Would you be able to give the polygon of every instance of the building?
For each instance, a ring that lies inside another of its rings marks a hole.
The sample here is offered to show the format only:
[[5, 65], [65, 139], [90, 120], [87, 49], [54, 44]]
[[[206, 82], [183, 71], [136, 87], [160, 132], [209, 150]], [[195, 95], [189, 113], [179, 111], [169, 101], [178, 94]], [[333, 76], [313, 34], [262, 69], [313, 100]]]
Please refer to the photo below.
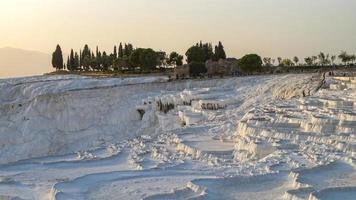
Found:
[[174, 74], [176, 78], [176, 79], [180, 79], [181, 77], [181, 79], [189, 77], [190, 72], [189, 68], [190, 69], [188, 64], [185, 64], [181, 66], [176, 66], [176, 68], [174, 70]]
[[207, 69], [207, 73], [208, 77], [219, 76], [230, 75], [234, 75], [238, 74], [240, 70], [239, 71], [238, 64], [238, 60], [235, 58], [229, 58], [225, 59], [221, 59], [218, 61], [207, 60], [205, 64]]

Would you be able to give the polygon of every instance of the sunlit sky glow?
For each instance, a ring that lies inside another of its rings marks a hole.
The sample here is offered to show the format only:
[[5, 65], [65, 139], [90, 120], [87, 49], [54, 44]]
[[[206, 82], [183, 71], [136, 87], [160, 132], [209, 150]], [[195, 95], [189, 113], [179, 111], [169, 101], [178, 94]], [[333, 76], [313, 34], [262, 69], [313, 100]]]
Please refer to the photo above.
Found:
[[200, 40], [216, 43], [221, 39], [229, 56], [240, 57], [247, 53], [258, 53], [264, 56], [281, 57], [302, 56], [316, 54], [321, 51], [332, 53], [338, 53], [343, 49], [356, 54], [356, 0], [351, 0], [0, 0], [0, 47], [9, 46], [51, 53], [58, 42], [67, 53], [72, 47], [77, 50], [87, 43], [93, 48], [97, 45], [103, 50], [111, 50], [113, 45], [121, 42], [131, 42], [136, 46], [149, 47], [159, 50], [184, 52], [192, 44]]

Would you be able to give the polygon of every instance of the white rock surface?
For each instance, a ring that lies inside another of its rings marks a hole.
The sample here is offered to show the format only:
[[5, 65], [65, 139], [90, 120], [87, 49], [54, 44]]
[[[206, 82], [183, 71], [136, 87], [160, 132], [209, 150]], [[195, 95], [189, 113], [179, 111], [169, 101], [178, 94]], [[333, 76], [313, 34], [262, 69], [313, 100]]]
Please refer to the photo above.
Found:
[[0, 80], [0, 198], [7, 199], [129, 199], [324, 199], [355, 199], [356, 173], [355, 161], [356, 115], [353, 111], [356, 93], [352, 77], [328, 77], [321, 90], [317, 90], [322, 82], [319, 75], [297, 74], [286, 75], [168, 82], [166, 77], [154, 77], [118, 79], [97, 79], [75, 76], [47, 76]]

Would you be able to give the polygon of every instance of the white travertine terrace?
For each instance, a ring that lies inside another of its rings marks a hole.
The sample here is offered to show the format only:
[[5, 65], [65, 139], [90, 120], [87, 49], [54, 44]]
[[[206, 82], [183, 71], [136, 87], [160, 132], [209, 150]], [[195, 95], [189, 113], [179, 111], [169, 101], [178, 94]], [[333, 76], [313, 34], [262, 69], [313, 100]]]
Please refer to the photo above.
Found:
[[190, 80], [170, 82], [164, 77], [129, 78], [123, 79], [97, 79], [75, 76], [47, 76], [0, 80], [0, 199], [38, 199], [42, 200], [81, 199], [236, 199], [286, 199], [295, 200], [356, 199], [356, 168], [355, 164], [356, 138], [356, 78], [348, 74], [344, 76], [328, 77], [322, 82], [322, 76], [317, 74], [290, 74], [275, 76], [262, 76], [201, 80]]

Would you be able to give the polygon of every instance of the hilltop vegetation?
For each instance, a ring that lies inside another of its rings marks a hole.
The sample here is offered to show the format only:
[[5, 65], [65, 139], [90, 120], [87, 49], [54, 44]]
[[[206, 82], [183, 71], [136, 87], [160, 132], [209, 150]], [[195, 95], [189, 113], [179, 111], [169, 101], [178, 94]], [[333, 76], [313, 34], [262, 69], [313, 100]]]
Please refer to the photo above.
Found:
[[[173, 69], [183, 65], [184, 56], [174, 51], [169, 54], [163, 51], [156, 51], [150, 48], [134, 47], [131, 43], [124, 44], [120, 43], [118, 47], [114, 46], [112, 54], [105, 51], [100, 51], [98, 47], [94, 51], [86, 44], [81, 51], [75, 52], [72, 48], [66, 62], [64, 62], [62, 50], [59, 44], [52, 55], [52, 65], [57, 70], [67, 70], [71, 72], [84, 72], [127, 73], [140, 73], [167, 72], [172, 72]], [[300, 70], [309, 70], [320, 69], [324, 67], [338, 67], [353, 66], [356, 61], [356, 56], [343, 51], [338, 55], [332, 55], [321, 52], [317, 55], [308, 57], [301, 59], [295, 55], [292, 59], [279, 57], [276, 59], [269, 57], [262, 57], [256, 54], [248, 54], [239, 59], [231, 58], [228, 65], [233, 65], [233, 68], [237, 68], [240, 74], [263, 73], [286, 72]], [[185, 68], [190, 77], [205, 76], [207, 73], [210, 77], [212, 72], [222, 74], [220, 68], [226, 68], [226, 63], [222, 65], [223, 61], [228, 60], [223, 44], [220, 42], [215, 46], [210, 43], [204, 43], [200, 41], [186, 50], [185, 57], [186, 64]], [[231, 75], [236, 74], [236, 69], [234, 73], [226, 74]]]

